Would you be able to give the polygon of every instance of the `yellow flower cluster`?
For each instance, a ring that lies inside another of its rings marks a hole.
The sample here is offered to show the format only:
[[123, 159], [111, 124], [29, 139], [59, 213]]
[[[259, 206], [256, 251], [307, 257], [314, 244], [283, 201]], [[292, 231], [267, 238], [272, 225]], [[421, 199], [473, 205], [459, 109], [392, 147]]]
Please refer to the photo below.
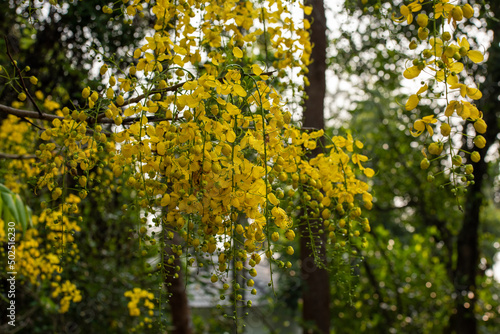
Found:
[[154, 298], [154, 294], [145, 290], [138, 288], [134, 288], [133, 290], [124, 292], [124, 296], [132, 299], [128, 303], [129, 312], [130, 316], [140, 316], [141, 313], [140, 308], [140, 303], [143, 298], [144, 300], [143, 305], [148, 311], [149, 316], [153, 316], [155, 306], [153, 302]]
[[[29, 285], [37, 287], [36, 291], [43, 291], [52, 286], [54, 290], [52, 299], [62, 295], [59, 312], [63, 313], [67, 311], [71, 301], [76, 302], [81, 300], [80, 294], [69, 281], [60, 286], [60, 274], [62, 270], [61, 255], [65, 262], [78, 259], [78, 250], [74, 240], [73, 233], [79, 231], [80, 227], [73, 221], [70, 221], [66, 215], [78, 211], [77, 205], [81, 199], [71, 194], [65, 200], [63, 218], [61, 210], [43, 211], [40, 215], [32, 217], [33, 226], [28, 226], [27, 230], [23, 231], [18, 230], [16, 234], [16, 270], [18, 274], [18, 279]], [[20, 156], [31, 155], [35, 148], [34, 144], [36, 133], [29, 124], [10, 114], [2, 122], [0, 126], [0, 152]], [[0, 177], [5, 180], [5, 185], [15, 193], [25, 193], [28, 189], [27, 180], [39, 173], [34, 165], [35, 159], [3, 159], [0, 171]], [[0, 219], [0, 243], [6, 242], [6, 236], [4, 226], [5, 222]], [[57, 104], [44, 103], [44, 107], [48, 110]], [[45, 228], [40, 228], [41, 223], [45, 223]], [[35, 79], [29, 79], [33, 83]]]
[[[435, 3], [431, 17], [424, 12], [419, 13], [415, 20], [418, 26], [417, 38], [413, 38], [410, 44], [410, 49], [416, 49], [421, 44], [420, 52], [410, 67], [406, 68], [403, 74], [406, 79], [415, 79], [423, 73], [431, 76], [426, 84], [423, 80], [420, 89], [414, 94], [410, 96], [405, 105], [405, 109], [409, 111], [417, 108], [425, 92], [429, 93], [427, 98], [444, 97], [447, 104], [444, 111], [438, 115], [429, 115], [415, 121], [411, 133], [415, 137], [427, 132], [434, 141], [428, 147], [427, 151], [436, 157], [432, 160], [441, 159], [443, 151], [450, 158], [452, 169], [452, 183], [454, 187], [458, 186], [458, 179], [462, 180], [465, 185], [470, 183], [473, 166], [462, 164], [462, 158], [458, 149], [453, 147], [451, 136], [456, 134], [465, 135], [453, 130], [457, 123], [474, 122], [474, 128], [477, 134], [474, 139], [475, 147], [482, 148], [486, 145], [483, 135], [486, 130], [486, 123], [482, 120], [483, 115], [472, 101], [480, 99], [483, 95], [478, 88], [465, 82], [470, 82], [471, 77], [464, 71], [468, 62], [477, 63], [482, 62], [484, 58], [480, 51], [471, 49], [466, 37], [458, 38], [454, 41], [453, 36], [457, 23], [465, 19], [471, 19], [474, 15], [474, 9], [470, 4], [458, 5], [453, 4], [448, 0], [443, 0]], [[422, 9], [422, 0], [416, 0], [409, 4], [401, 6], [400, 11], [402, 16], [398, 18], [392, 17], [398, 22], [412, 23], [414, 15]], [[423, 149], [424, 158], [421, 163], [421, 167], [425, 169], [429, 168], [430, 163]], [[479, 152], [469, 152], [471, 161], [476, 162], [480, 159]], [[438, 123], [438, 119], [440, 124], [440, 137], [434, 135], [433, 124]], [[442, 83], [442, 92], [438, 92], [438, 87], [433, 83]], [[461, 178], [458, 178], [457, 167], [463, 172]], [[433, 180], [434, 176], [430, 175], [429, 180]], [[428, 23], [434, 21], [434, 26]]]
[[[42, 213], [40, 219], [36, 216], [33, 217], [35, 227], [26, 230], [21, 239], [20, 236], [16, 242], [16, 266], [19, 277], [30, 284], [44, 289], [47, 285], [41, 283], [49, 282], [53, 290], [51, 297], [54, 299], [61, 296], [59, 312], [63, 313], [67, 312], [71, 301], [78, 302], [82, 299], [80, 293], [72, 283], [68, 281], [60, 285], [60, 274], [63, 269], [60, 257], [64, 255], [65, 262], [78, 260], [76, 254], [78, 250], [75, 243], [65, 253], [61, 252], [62, 248], [51, 247], [55, 244], [49, 241], [64, 235], [68, 242], [73, 239], [73, 235], [60, 232], [61, 227], [53, 223], [57, 219], [54, 215], [48, 218], [46, 213]], [[36, 228], [45, 220], [50, 232], [45, 236]], [[80, 230], [75, 224], [64, 221], [63, 224], [76, 230]], [[0, 234], [1, 237], [5, 240], [5, 234]], [[66, 247], [59, 242], [57, 246]]]
[[82, 297], [80, 292], [74, 284], [69, 281], [65, 281], [61, 284], [59, 284], [54, 282], [52, 283], [53, 291], [51, 294], [52, 299], [60, 298], [60, 304], [59, 313], [66, 313], [69, 309], [71, 302], [77, 303], [81, 301]]
[[38, 285], [44, 280], [52, 280], [60, 267], [60, 261], [57, 254], [47, 252], [37, 230], [35, 229], [29, 229], [25, 234], [19, 245], [16, 249], [19, 267], [18, 272], [22, 275], [24, 275], [31, 284]]
[[[361, 205], [370, 210], [373, 200], [363, 179], [374, 176], [374, 170], [364, 166], [369, 159], [361, 151], [364, 146], [349, 135], [326, 138], [323, 131], [304, 131], [293, 124], [289, 104], [287, 91], [300, 100], [299, 86], [308, 85], [305, 78], [311, 50], [307, 20], [293, 18], [292, 8], [297, 5], [309, 14], [312, 10], [295, 1], [266, 1], [262, 2], [181, 0], [177, 1], [135, 1], [130, 4], [117, 4], [128, 18], [147, 10], [155, 15], [154, 33], [133, 53], [134, 61], [125, 72], [117, 71], [107, 76], [118, 64], [103, 64], [99, 72], [107, 84], [101, 92], [85, 87], [81, 95], [85, 105], [80, 109], [61, 108], [55, 101], [45, 101], [43, 109], [55, 115], [39, 136], [43, 141], [36, 152], [37, 189], [50, 191], [50, 208], [40, 214], [39, 221], [45, 223], [49, 231], [46, 237], [62, 252], [74, 252], [69, 246], [74, 240], [70, 232], [80, 230], [67, 216], [78, 213], [78, 201], [93, 193], [127, 190], [135, 196], [134, 207], [146, 214], [155, 216], [154, 223], [161, 228], [161, 243], [177, 234], [182, 242], [171, 246], [172, 253], [179, 257], [186, 253], [187, 264], [202, 266], [199, 255], [214, 255], [214, 281], [226, 274], [232, 262], [236, 270], [246, 270], [252, 278], [258, 274], [255, 267], [264, 255], [274, 262], [273, 252], [295, 252], [286, 242], [295, 239], [296, 219], [321, 219], [328, 233], [330, 243], [337, 249], [349, 248], [353, 242], [366, 247], [366, 238], [358, 238], [363, 231], [370, 231], [369, 221], [362, 215]], [[153, 310], [152, 295], [139, 288], [124, 294], [132, 299], [129, 304], [130, 315], [140, 316], [139, 303], [143, 297], [146, 308]], [[157, 237], [145, 225], [136, 231], [143, 247], [156, 243]], [[265, 47], [265, 61], [255, 61], [254, 51]], [[67, 176], [72, 177], [72, 188], [77, 189], [78, 197], [69, 195]], [[319, 146], [324, 150], [313, 159], [309, 159], [310, 153]], [[119, 9], [106, 6], [104, 12], [109, 13]], [[166, 275], [165, 268], [160, 264], [159, 274]], [[167, 258], [166, 265], [173, 265], [175, 259]], [[280, 268], [292, 266], [278, 261]], [[247, 280], [247, 286], [253, 286], [253, 280]], [[274, 84], [277, 77], [282, 85]]]
[[[4, 119], [0, 125], [0, 152], [16, 155], [29, 155], [34, 151], [35, 133], [29, 124], [12, 115], [8, 115], [6, 119]], [[28, 186], [25, 180], [36, 175], [36, 173], [32, 166], [34, 159], [6, 159], [0, 170], [0, 176], [3, 180], [4, 185], [16, 193], [27, 190]], [[17, 173], [11, 173], [14, 169]]]

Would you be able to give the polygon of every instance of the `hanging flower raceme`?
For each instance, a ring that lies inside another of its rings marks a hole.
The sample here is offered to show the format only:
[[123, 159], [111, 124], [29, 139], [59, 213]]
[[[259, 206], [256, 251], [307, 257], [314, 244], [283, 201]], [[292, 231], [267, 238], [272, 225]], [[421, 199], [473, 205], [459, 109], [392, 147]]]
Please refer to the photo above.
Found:
[[[421, 99], [425, 97], [430, 100], [443, 97], [447, 104], [443, 112], [433, 115], [429, 115], [416, 120], [410, 132], [415, 138], [427, 131], [434, 142], [428, 145], [429, 153], [439, 156], [435, 159], [441, 159], [443, 150], [448, 157], [453, 188], [468, 184], [471, 179], [470, 166], [464, 163], [459, 149], [454, 147], [451, 134], [461, 132], [452, 130], [458, 122], [470, 121], [478, 125], [474, 128], [479, 134], [486, 130], [486, 124], [482, 119], [482, 114], [472, 102], [478, 100], [483, 96], [479, 87], [471, 83], [471, 76], [464, 71], [470, 63], [478, 63], [484, 60], [483, 54], [478, 50], [472, 50], [466, 36], [459, 37], [454, 41], [452, 34], [457, 22], [472, 18], [475, 10], [468, 4], [459, 6], [445, 0], [436, 2], [433, 9], [435, 15], [429, 17], [425, 12], [417, 14], [418, 34], [418, 39], [414, 39], [410, 49], [417, 49], [418, 45], [417, 40], [424, 45], [420, 54], [413, 60], [412, 65], [404, 70], [403, 75], [406, 79], [415, 79], [423, 73], [432, 76], [427, 84], [422, 81], [422, 86], [417, 93], [410, 96], [405, 105], [405, 110], [417, 110]], [[395, 21], [400, 22], [412, 23], [413, 15], [422, 9], [419, 3], [415, 1], [407, 5], [402, 5], [400, 10], [403, 16]], [[425, 157], [421, 166], [425, 169], [429, 168], [432, 161], [427, 159], [423, 150]], [[483, 138], [476, 136], [475, 145], [479, 147], [484, 147]], [[440, 122], [440, 133], [434, 135], [433, 124]], [[478, 161], [477, 152], [469, 152], [471, 160]], [[436, 22], [432, 31], [428, 29], [430, 20]], [[442, 138], [437, 138], [440, 134]], [[433, 180], [433, 176], [428, 179]]]
[[[350, 135], [325, 139], [324, 131], [303, 131], [293, 123], [286, 96], [298, 97], [290, 103], [299, 103], [302, 96], [299, 86], [307, 84], [305, 77], [312, 47], [309, 40], [308, 21], [291, 19], [294, 2], [190, 1], [136, 1], [103, 7], [105, 14], [119, 10], [131, 18], [146, 10], [154, 15], [154, 31], [130, 55], [134, 59], [132, 64], [117, 64], [109, 57], [99, 68], [103, 89], [87, 87], [81, 91], [81, 107], [62, 107], [54, 102], [44, 103], [44, 111], [52, 114], [39, 135], [42, 142], [36, 153], [37, 192], [48, 191], [50, 213], [61, 213], [55, 225], [48, 214], [42, 217], [55, 235], [66, 230], [79, 231], [67, 216], [78, 213], [78, 202], [98, 193], [104, 197], [114, 191], [129, 191], [135, 202], [123, 204], [122, 211], [137, 210], [137, 216], [145, 216], [131, 234], [139, 240], [140, 254], [147, 254], [151, 247], [159, 247], [163, 259], [151, 273], [163, 278], [180, 270], [174, 263], [180, 259], [189, 267], [210, 268], [210, 282], [234, 285], [230, 291], [235, 309], [243, 302], [241, 287], [229, 277], [229, 270], [246, 271], [251, 278], [259, 275], [257, 265], [265, 256], [271, 264], [290, 269], [292, 263], [279, 261], [279, 253], [294, 254], [291, 244], [295, 237], [297, 217], [304, 207], [308, 219], [322, 219], [329, 236], [329, 243], [338, 252], [352, 251], [355, 246], [366, 247], [366, 239], [361, 234], [371, 228], [360, 207], [371, 209], [372, 200], [366, 180], [375, 174], [362, 150], [364, 146]], [[152, 315], [154, 306], [153, 293], [135, 287], [126, 293], [130, 316]], [[262, 46], [267, 54], [275, 54], [272, 61], [258, 61], [253, 54]], [[79, 298], [68, 285], [64, 309]], [[74, 195], [67, 196], [66, 177], [71, 177]], [[309, 160], [310, 153], [320, 146], [324, 152]], [[311, 7], [298, 4], [307, 13], [311, 13]], [[246, 287], [253, 287], [254, 281], [247, 278]], [[153, 292], [161, 296], [165, 292], [160, 289]], [[74, 239], [67, 238], [61, 249]], [[297, 83], [296, 72], [303, 82]]]

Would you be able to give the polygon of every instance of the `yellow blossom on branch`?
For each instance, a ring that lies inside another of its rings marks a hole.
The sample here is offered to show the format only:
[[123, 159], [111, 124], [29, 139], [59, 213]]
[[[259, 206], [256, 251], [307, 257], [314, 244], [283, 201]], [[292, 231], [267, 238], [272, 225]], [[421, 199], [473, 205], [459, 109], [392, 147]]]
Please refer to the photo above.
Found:
[[433, 124], [437, 122], [437, 119], [434, 118], [434, 115], [429, 115], [415, 121], [413, 127], [416, 131], [415, 132], [411, 131], [412, 136], [416, 137], [420, 136], [423, 132], [427, 130], [431, 136], [434, 134], [433, 129], [429, 124]]

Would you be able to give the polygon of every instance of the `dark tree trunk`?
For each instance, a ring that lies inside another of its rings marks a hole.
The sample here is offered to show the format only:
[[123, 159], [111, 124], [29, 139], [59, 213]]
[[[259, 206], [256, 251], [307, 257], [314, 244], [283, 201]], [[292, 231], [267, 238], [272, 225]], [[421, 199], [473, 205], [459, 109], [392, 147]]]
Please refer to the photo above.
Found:
[[[192, 334], [193, 332], [190, 309], [189, 307], [184, 277], [182, 270], [178, 271], [174, 271], [176, 266], [182, 267], [177, 255], [173, 264], [168, 264], [167, 261], [170, 255], [174, 255], [171, 249], [172, 245], [180, 244], [180, 238], [175, 232], [173, 241], [166, 239], [165, 256], [164, 264], [165, 268], [165, 273], [164, 282], [169, 294], [169, 300], [170, 310], [172, 317], [173, 330], [168, 332], [174, 334]], [[173, 277], [176, 273], [179, 274], [177, 278]]]
[[[326, 243], [325, 234], [318, 233], [322, 223], [318, 220], [309, 220], [309, 224], [303, 220], [299, 224], [301, 255], [301, 273], [303, 280], [303, 307], [304, 333], [330, 333], [330, 313], [329, 309], [330, 297], [329, 275], [326, 269], [318, 267], [315, 263], [310, 244], [311, 240], [309, 233], [313, 233], [320, 255], [320, 261], [326, 264], [325, 251], [324, 247]], [[326, 21], [323, 0], [308, 0], [304, 3], [313, 7], [311, 16], [305, 16], [311, 23], [311, 41], [313, 45], [311, 59], [312, 63], [308, 66], [309, 72], [307, 77], [311, 85], [305, 87], [305, 91], [308, 97], [304, 105], [303, 126], [319, 129], [324, 129], [324, 101], [326, 85], [325, 81], [326, 61]], [[317, 155], [321, 149], [318, 147], [311, 157]]]
[[[477, 294], [476, 277], [478, 273], [478, 263], [480, 254], [478, 237], [480, 224], [480, 210], [483, 200], [482, 187], [488, 176], [488, 166], [484, 159], [488, 149], [494, 143], [499, 132], [497, 112], [500, 89], [497, 83], [500, 81], [500, 23], [489, 19], [488, 28], [494, 32], [494, 39], [491, 46], [488, 50], [489, 56], [486, 66], [486, 80], [481, 86], [483, 93], [480, 108], [484, 114], [483, 118], [488, 126], [487, 133], [483, 135], [487, 141], [487, 145], [480, 152], [482, 159], [474, 165], [475, 183], [468, 188], [468, 192], [464, 202], [464, 217], [457, 241], [457, 257], [454, 275], [454, 282], [457, 295], [456, 302], [456, 313], [450, 320], [452, 329], [458, 334], [478, 334], [477, 322], [474, 311]], [[497, 9], [498, 10], [500, 6], [496, 4]]]

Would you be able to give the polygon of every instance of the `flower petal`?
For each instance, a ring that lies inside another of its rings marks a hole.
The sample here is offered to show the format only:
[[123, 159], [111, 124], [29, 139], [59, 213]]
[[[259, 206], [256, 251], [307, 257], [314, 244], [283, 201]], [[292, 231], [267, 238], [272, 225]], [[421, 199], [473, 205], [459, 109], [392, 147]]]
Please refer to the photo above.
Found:
[[403, 76], [407, 79], [412, 79], [417, 77], [421, 72], [421, 70], [416, 66], [411, 66], [404, 71]]
[[467, 87], [466, 89], [466, 93], [468, 97], [474, 100], [476, 100], [481, 99], [482, 95], [481, 91], [479, 89], [471, 87]]
[[472, 51], [467, 52], [467, 57], [468, 55], [469, 59], [475, 63], [483, 62], [484, 58], [483, 54], [479, 51], [475, 50], [470, 50]]
[[414, 95], [411, 95], [405, 105], [405, 109], [408, 111], [412, 110], [417, 107], [418, 104], [420, 99], [417, 94], [412, 94]]
[[233, 50], [233, 55], [237, 58], [241, 58], [243, 57], [243, 53], [241, 49], [238, 47], [234, 47]]

